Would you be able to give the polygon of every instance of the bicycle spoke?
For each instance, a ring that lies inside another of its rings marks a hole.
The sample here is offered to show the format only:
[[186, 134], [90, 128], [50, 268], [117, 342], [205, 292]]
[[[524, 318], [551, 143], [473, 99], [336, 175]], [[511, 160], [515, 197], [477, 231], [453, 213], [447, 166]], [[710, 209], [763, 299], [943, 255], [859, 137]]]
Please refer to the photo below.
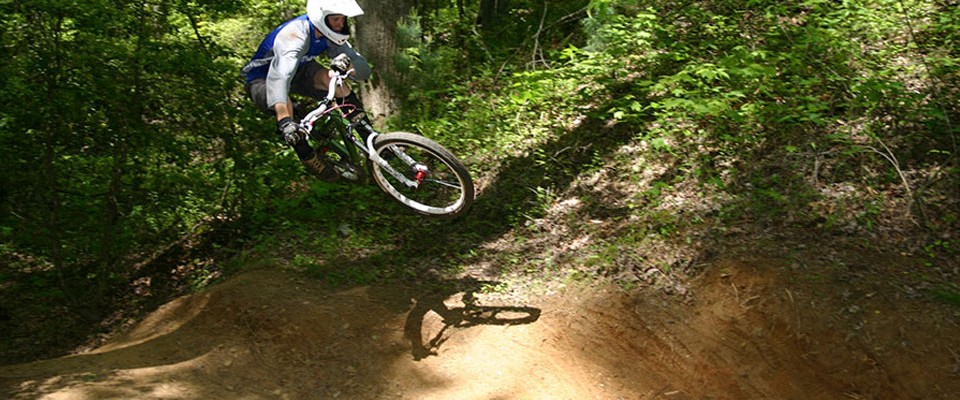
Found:
[[457, 183], [453, 183], [436, 179], [425, 179], [424, 182], [429, 182], [434, 183], [448, 187], [453, 188], [459, 188], [459, 186]]

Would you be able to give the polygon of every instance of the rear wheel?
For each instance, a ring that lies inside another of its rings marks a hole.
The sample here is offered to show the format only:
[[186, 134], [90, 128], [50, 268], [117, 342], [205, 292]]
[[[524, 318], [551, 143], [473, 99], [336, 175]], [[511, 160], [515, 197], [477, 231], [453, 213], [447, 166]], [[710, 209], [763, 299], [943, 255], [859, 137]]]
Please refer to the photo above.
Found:
[[380, 188], [400, 203], [419, 213], [427, 215], [452, 217], [464, 213], [473, 202], [475, 193], [472, 180], [467, 169], [454, 155], [437, 143], [425, 137], [409, 133], [396, 132], [377, 136], [374, 146], [376, 153], [387, 166], [374, 161], [371, 167], [373, 178]]

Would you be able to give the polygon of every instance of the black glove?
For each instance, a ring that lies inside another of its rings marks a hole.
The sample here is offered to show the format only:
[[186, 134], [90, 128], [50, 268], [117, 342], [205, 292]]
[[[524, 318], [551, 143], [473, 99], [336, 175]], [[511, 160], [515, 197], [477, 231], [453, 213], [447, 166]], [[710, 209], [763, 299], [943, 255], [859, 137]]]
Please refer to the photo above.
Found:
[[277, 122], [278, 132], [283, 138], [285, 142], [292, 146], [293, 146], [303, 138], [299, 132], [299, 127], [292, 117], [286, 117]]
[[330, 68], [342, 74], [344, 74], [348, 71], [351, 64], [350, 58], [345, 54], [341, 54], [332, 59], [330, 66]]

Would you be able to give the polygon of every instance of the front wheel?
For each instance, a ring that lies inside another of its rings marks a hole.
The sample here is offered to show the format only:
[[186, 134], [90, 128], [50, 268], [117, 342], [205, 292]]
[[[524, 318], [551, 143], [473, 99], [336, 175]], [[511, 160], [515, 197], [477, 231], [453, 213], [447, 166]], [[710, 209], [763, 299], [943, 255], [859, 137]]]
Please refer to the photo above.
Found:
[[405, 132], [397, 132], [379, 135], [376, 139], [374, 147], [377, 154], [386, 165], [373, 161], [371, 169], [373, 178], [380, 188], [399, 202], [419, 213], [427, 215], [452, 217], [464, 213], [473, 202], [475, 193], [472, 180], [467, 169], [454, 155], [437, 143], [425, 137]]

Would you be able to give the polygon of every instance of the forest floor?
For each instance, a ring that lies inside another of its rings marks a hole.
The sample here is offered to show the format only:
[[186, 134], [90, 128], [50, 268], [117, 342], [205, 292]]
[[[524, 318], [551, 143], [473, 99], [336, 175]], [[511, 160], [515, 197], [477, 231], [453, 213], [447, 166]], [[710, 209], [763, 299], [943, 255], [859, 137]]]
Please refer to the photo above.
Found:
[[200, 293], [176, 298], [95, 349], [66, 357], [0, 367], [0, 397], [11, 399], [664, 399], [954, 399], [960, 391], [960, 313], [955, 306], [914, 295], [916, 288], [904, 287], [902, 275], [919, 267], [916, 260], [901, 254], [881, 254], [855, 246], [813, 244], [796, 246], [788, 256], [759, 250], [767, 245], [740, 240], [743, 245], [710, 257], [681, 293], [574, 282], [567, 285], [516, 285], [510, 291], [484, 291], [471, 283], [432, 290], [423, 287], [367, 286], [333, 289], [282, 262], [246, 271]]

